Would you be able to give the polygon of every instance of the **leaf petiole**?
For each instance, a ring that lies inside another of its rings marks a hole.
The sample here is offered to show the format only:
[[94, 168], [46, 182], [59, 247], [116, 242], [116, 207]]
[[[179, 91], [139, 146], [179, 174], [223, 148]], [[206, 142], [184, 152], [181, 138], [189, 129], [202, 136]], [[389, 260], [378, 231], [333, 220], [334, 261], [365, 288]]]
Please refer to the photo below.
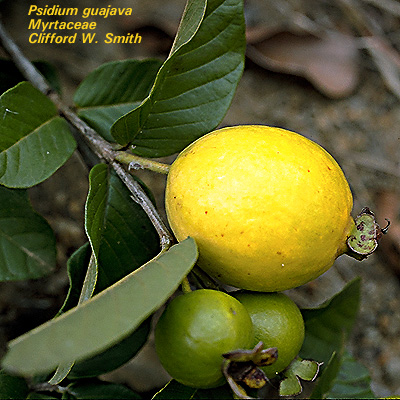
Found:
[[154, 172], [164, 174], [168, 174], [170, 166], [167, 164], [156, 161], [146, 158], [142, 157], [126, 152], [122, 151], [118, 151], [115, 156], [115, 160], [123, 164], [128, 165], [128, 170], [146, 169], [150, 170]]

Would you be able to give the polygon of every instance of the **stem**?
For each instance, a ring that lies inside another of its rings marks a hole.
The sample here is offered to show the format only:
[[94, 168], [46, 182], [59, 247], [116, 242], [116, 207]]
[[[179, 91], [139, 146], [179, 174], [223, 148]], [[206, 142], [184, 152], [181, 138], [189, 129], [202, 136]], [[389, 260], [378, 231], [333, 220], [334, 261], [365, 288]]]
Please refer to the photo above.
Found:
[[172, 235], [168, 230], [151, 201], [142, 188], [131, 175], [124, 170], [116, 161], [118, 153], [122, 153], [114, 150], [111, 144], [104, 139], [93, 129], [76, 115], [61, 99], [52, 89], [46, 80], [30, 61], [25, 56], [6, 31], [0, 20], [0, 40], [2, 45], [20, 71], [28, 81], [44, 94], [50, 98], [56, 106], [60, 113], [85, 139], [92, 151], [101, 159], [107, 162], [116, 172], [131, 192], [133, 198], [145, 211], [155, 228], [160, 238], [161, 250], [164, 251], [168, 249], [173, 241]]
[[161, 251], [165, 251], [172, 245], [173, 241], [173, 237], [164, 223], [153, 204], [146, 195], [143, 196], [143, 190], [137, 181], [133, 179], [131, 175], [124, 169], [122, 167], [119, 163], [112, 161], [111, 164], [113, 168], [116, 172], [120, 178], [125, 184], [132, 194], [132, 199], [138, 203], [144, 210], [151, 221], [157, 232], [160, 238], [161, 246]]
[[19, 48], [16, 44], [11, 38], [6, 31], [1, 20], [0, 23], [0, 39], [3, 47], [10, 56], [12, 57], [13, 61], [24, 76], [30, 80], [29, 77], [35, 77], [35, 81], [31, 83], [43, 93], [47, 95], [52, 90], [50, 86], [43, 76], [42, 76], [34, 66], [23, 54]]
[[159, 173], [164, 174], [168, 174], [170, 165], [149, 159], [145, 158], [126, 152], [122, 151], [118, 151], [115, 156], [115, 160], [119, 161], [120, 163], [128, 165], [128, 169], [147, 169]]
[[225, 291], [216, 281], [205, 272], [197, 266], [195, 265], [191, 271], [191, 274], [196, 277], [196, 279], [200, 282], [202, 287], [207, 288], [208, 288], [220, 291]]
[[187, 277], [186, 277], [182, 280], [181, 284], [182, 290], [184, 294], [188, 294], [188, 293], [192, 292], [189, 281]]
[[58, 385], [53, 385], [46, 382], [41, 383], [35, 384], [30, 385], [30, 388], [35, 391], [48, 391], [62, 393], [68, 392], [68, 389], [69, 388]]

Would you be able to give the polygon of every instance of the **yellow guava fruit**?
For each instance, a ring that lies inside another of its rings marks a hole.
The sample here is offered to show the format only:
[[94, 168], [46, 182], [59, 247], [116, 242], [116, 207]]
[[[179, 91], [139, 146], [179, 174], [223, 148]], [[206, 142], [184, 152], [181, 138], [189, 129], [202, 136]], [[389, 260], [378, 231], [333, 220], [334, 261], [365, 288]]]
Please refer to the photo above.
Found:
[[198, 265], [209, 274], [225, 284], [254, 291], [280, 291], [299, 286], [316, 278], [331, 267], [335, 259], [345, 251], [347, 237], [355, 222], [350, 215], [353, 201], [349, 186], [339, 165], [324, 149], [312, 141], [296, 133], [275, 127], [249, 125], [223, 128], [209, 133], [191, 144], [181, 152], [173, 163], [168, 174], [166, 189], [166, 212], [172, 230], [179, 241], [191, 236], [196, 240], [199, 250]]

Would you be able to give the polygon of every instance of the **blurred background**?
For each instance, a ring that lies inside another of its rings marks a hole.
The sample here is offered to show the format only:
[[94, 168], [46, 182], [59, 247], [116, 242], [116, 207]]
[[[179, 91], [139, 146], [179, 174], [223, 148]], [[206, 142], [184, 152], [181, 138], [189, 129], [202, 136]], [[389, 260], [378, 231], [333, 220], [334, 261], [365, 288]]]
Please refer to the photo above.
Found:
[[[230, 108], [221, 125], [262, 124], [278, 126], [301, 133], [325, 147], [341, 165], [350, 184], [354, 195], [354, 217], [367, 205], [375, 212], [379, 224], [385, 227], [387, 217], [391, 222], [389, 232], [383, 239], [377, 252], [361, 263], [342, 255], [336, 262], [335, 266], [317, 280], [288, 293], [303, 308], [317, 305], [337, 292], [354, 277], [361, 276], [363, 290], [361, 310], [349, 347], [354, 357], [367, 367], [372, 377], [372, 388], [377, 396], [400, 395], [400, 222], [399, 217], [400, 191], [400, 3], [396, 0], [283, 0], [277, 1], [247, 0], [245, 4], [248, 44], [245, 70]], [[63, 97], [70, 105], [76, 87], [88, 73], [105, 62], [130, 58], [167, 58], [186, 0], [108, 0], [35, 1], [38, 7], [57, 5], [72, 7], [132, 7], [133, 16], [93, 17], [97, 24], [96, 32], [102, 36], [109, 32], [119, 35], [138, 32], [142, 38], [141, 44], [72, 44], [62, 45], [28, 43], [29, 2], [21, 0], [0, 1], [0, 10], [5, 26], [30, 60], [47, 60], [57, 68], [63, 89]], [[58, 267], [54, 274], [46, 278], [25, 282], [0, 283], [0, 357], [4, 352], [6, 342], [53, 317], [63, 303], [68, 287], [66, 261], [73, 251], [86, 241], [83, 229], [84, 205], [88, 187], [88, 170], [76, 153], [53, 177], [29, 191], [34, 208], [48, 220], [57, 235], [58, 251]], [[154, 366], [158, 366], [150, 343], [134, 361], [107, 377], [146, 391], [168, 379]], [[162, 214], [165, 177], [149, 172], [140, 172], [140, 176], [154, 193]], [[61, 19], [82, 21], [80, 16]], [[173, 162], [172, 157], [161, 161]]]

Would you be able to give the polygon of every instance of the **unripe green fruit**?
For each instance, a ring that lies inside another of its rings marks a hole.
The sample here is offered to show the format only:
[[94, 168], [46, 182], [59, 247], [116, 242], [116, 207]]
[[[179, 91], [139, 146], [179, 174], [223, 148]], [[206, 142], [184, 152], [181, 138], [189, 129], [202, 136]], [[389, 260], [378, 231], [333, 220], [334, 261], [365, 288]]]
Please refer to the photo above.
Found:
[[221, 368], [223, 359], [222, 354], [238, 349], [249, 349], [253, 340], [253, 328], [251, 318], [243, 305], [233, 297], [222, 292], [208, 289], [201, 289], [177, 297], [169, 304], [158, 321], [155, 332], [155, 340], [156, 350], [162, 365], [171, 376], [179, 382], [185, 385], [198, 388], [211, 388], [224, 384], [225, 380]]
[[298, 307], [289, 297], [282, 293], [242, 292], [234, 295], [246, 308], [253, 322], [254, 334], [254, 345], [261, 341], [264, 343], [264, 348], [277, 347], [278, 351], [278, 360], [269, 366], [262, 368], [268, 378], [272, 378], [277, 373], [285, 369], [298, 354], [304, 341], [305, 331], [303, 317]]

